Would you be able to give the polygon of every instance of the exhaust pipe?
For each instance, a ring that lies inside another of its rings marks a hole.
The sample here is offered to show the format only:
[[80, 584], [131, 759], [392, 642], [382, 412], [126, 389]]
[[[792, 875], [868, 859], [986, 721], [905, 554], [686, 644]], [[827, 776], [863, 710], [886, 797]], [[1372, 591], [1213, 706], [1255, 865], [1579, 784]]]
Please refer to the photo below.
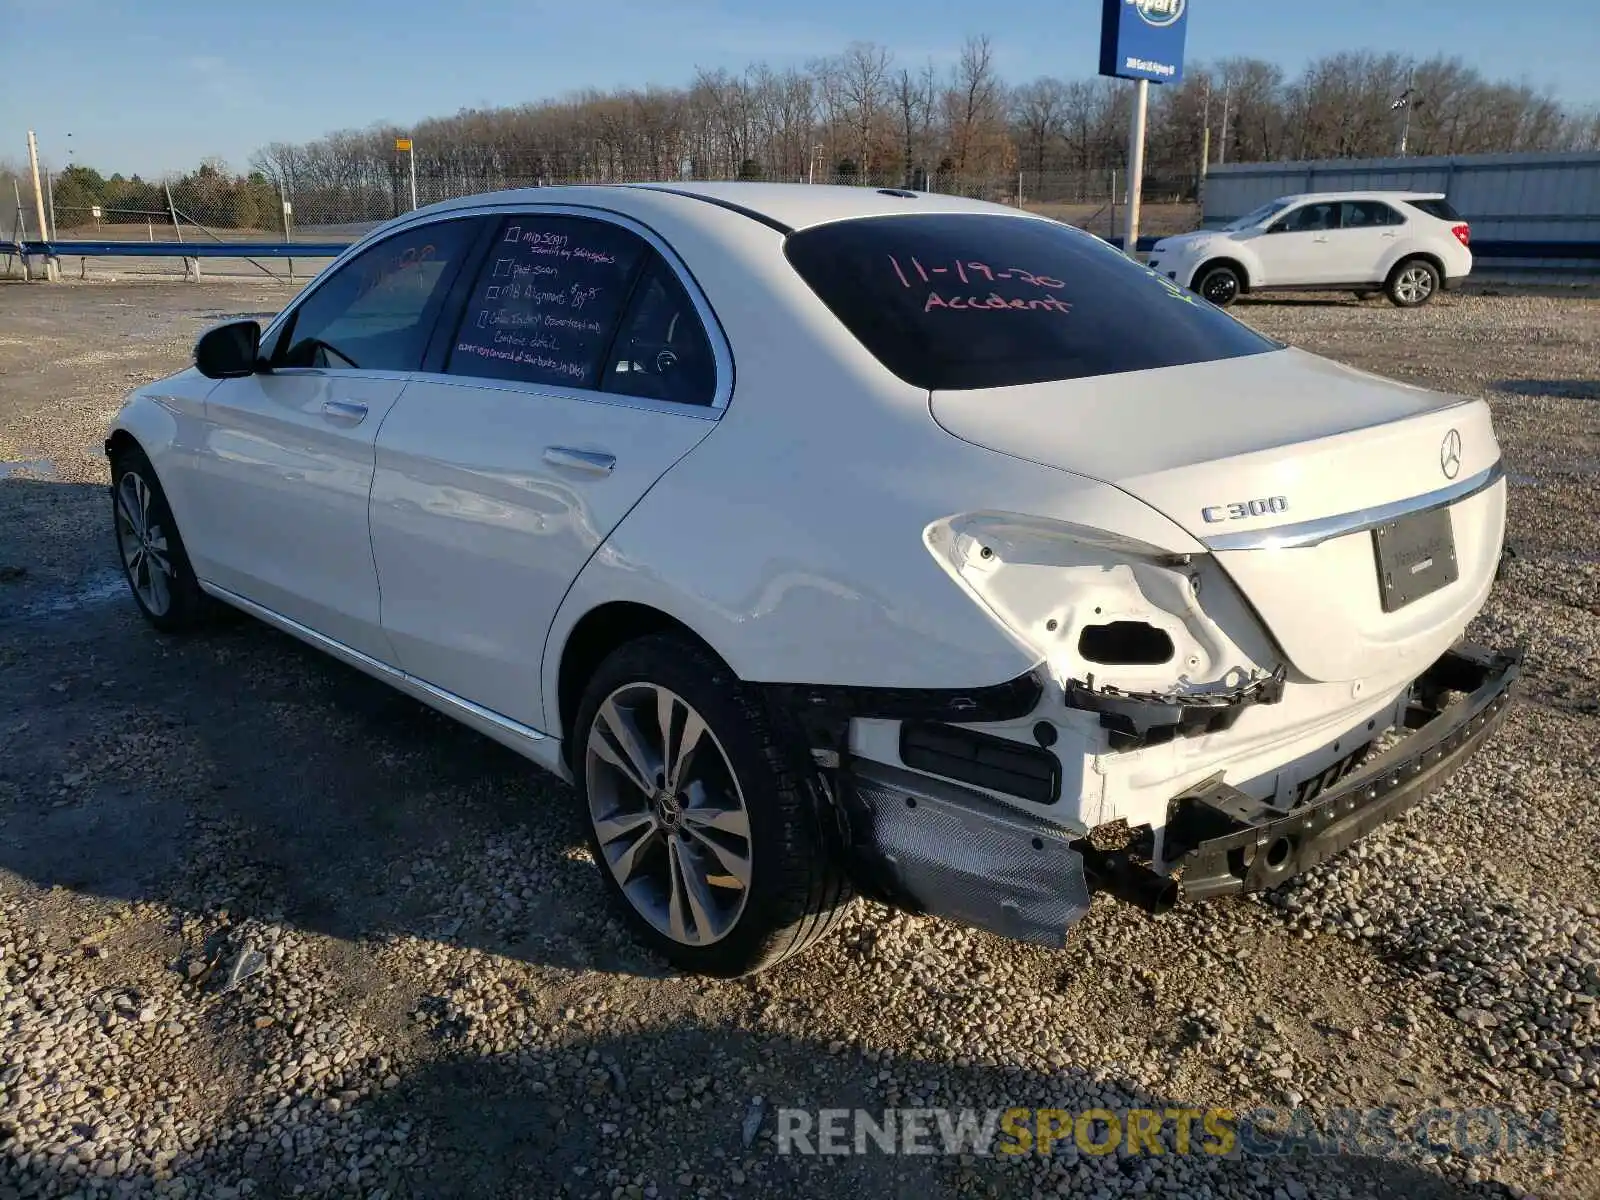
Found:
[[1103, 851], [1083, 841], [1073, 847], [1082, 857], [1086, 874], [1093, 889], [1103, 891], [1152, 915], [1159, 915], [1168, 911], [1180, 901], [1182, 896], [1180, 882], [1170, 877], [1161, 875], [1148, 866], [1134, 861], [1125, 851]]

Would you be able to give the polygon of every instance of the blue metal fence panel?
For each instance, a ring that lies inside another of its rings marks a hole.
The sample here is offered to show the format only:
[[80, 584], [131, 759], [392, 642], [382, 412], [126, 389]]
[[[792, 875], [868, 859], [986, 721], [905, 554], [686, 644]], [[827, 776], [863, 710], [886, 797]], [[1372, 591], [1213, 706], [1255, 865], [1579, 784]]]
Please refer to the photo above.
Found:
[[1600, 242], [1600, 153], [1574, 153], [1473, 155], [1355, 160], [1230, 164], [1213, 167], [1206, 178], [1203, 224], [1210, 227], [1225, 223], [1276, 197], [1309, 191], [1400, 190], [1443, 192], [1473, 227], [1474, 248], [1516, 242]]
[[335, 257], [347, 250], [351, 242], [288, 242], [188, 243], [172, 241], [149, 242], [127, 241], [24, 241], [19, 251], [30, 256], [74, 257], [81, 256], [106, 257], [273, 258], [302, 258]]

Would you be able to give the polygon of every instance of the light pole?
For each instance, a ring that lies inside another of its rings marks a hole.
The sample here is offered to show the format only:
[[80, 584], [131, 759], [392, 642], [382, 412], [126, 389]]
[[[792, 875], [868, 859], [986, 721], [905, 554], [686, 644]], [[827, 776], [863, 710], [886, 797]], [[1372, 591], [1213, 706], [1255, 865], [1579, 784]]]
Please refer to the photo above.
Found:
[[1225, 82], [1223, 112], [1221, 123], [1220, 140], [1218, 159], [1219, 165], [1226, 163], [1226, 156], [1228, 144], [1228, 132], [1231, 103], [1231, 82]]
[[415, 211], [418, 207], [417, 200], [416, 168], [415, 163], [413, 140], [408, 137], [395, 137], [395, 149], [397, 153], [406, 153], [409, 164], [409, 175], [411, 211]]
[[816, 162], [823, 150], [823, 146], [819, 144], [813, 146], [808, 165], [808, 184], [815, 184]]
[[1130, 257], [1136, 256], [1140, 217], [1149, 81], [1145, 78], [1134, 79], [1135, 89], [1128, 150], [1128, 196], [1125, 225], [1124, 252]]

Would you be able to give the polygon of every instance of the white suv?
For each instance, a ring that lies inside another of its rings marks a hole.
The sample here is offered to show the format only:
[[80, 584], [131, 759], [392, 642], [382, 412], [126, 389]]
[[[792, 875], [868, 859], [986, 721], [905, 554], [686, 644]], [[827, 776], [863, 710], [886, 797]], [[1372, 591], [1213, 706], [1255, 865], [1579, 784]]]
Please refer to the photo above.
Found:
[[1471, 273], [1470, 228], [1441, 193], [1351, 192], [1290, 195], [1278, 198], [1217, 230], [1203, 230], [1160, 240], [1149, 254], [1148, 265], [1167, 278], [1188, 287], [1224, 308], [1242, 293], [1281, 289], [1354, 290], [1360, 298], [1382, 290], [1397, 306], [1414, 307], [1427, 303], [1441, 287], [1450, 289]]

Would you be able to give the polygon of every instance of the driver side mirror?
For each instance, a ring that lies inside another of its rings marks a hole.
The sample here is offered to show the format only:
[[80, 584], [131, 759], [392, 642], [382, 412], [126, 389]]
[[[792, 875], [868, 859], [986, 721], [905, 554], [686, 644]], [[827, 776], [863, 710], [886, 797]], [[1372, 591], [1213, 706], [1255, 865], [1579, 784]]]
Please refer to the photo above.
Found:
[[240, 378], [252, 375], [257, 371], [262, 329], [256, 320], [240, 320], [213, 327], [205, 332], [196, 343], [194, 358], [196, 367], [204, 376], [214, 379]]

